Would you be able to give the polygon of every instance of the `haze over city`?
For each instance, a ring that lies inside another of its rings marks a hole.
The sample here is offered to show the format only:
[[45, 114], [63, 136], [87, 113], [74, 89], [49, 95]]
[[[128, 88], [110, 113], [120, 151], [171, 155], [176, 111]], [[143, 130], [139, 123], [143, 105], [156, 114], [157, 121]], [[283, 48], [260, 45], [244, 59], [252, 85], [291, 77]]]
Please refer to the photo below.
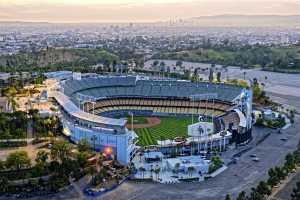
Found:
[[112, 0], [108, 1], [104, 0], [68, 0], [64, 1], [56, 0], [28, 0], [24, 1], [20, 0], [0, 0], [0, 21], [13, 21], [54, 22], [70, 22], [74, 23], [89, 22], [145, 22], [162, 21], [178, 19], [184, 19], [193, 17], [232, 14], [255, 15], [299, 15], [300, 5], [300, 0], [268, 0], [264, 1], [256, 0], [172, 0]]

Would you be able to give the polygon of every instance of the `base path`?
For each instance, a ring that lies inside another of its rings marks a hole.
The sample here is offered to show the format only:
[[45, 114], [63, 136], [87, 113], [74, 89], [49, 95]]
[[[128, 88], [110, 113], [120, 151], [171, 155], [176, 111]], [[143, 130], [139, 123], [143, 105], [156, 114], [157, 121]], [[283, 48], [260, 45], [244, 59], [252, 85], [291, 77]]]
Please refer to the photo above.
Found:
[[[133, 124], [133, 128], [136, 129], [145, 128], [149, 128], [157, 125], [161, 123], [161, 120], [157, 117], [148, 117], [147, 120], [148, 123], [144, 124]], [[131, 129], [131, 124], [128, 124], [125, 126], [129, 129]]]

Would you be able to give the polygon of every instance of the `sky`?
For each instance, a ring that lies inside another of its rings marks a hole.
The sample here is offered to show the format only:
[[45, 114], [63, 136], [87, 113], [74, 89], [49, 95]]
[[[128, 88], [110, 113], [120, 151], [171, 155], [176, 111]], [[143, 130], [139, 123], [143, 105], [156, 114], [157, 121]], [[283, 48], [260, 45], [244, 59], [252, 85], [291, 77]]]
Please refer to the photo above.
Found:
[[206, 16], [229, 14], [258, 15], [300, 15], [300, 0], [0, 0], [0, 21], [22, 21], [45, 22], [58, 22], [62, 23], [67, 22], [75, 23], [90, 22], [146, 22], [165, 21], [177, 19], [184, 19], [193, 17]]

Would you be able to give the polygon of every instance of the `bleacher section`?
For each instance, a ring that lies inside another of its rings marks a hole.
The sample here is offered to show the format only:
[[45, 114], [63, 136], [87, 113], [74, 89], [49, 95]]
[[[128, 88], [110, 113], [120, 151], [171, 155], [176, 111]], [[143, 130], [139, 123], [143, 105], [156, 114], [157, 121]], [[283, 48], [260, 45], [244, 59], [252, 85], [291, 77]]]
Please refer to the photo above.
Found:
[[84, 95], [91, 96], [98, 98], [109, 97], [126, 97], [130, 96], [143, 97], [165, 97], [188, 98], [193, 95], [205, 94], [210, 93], [218, 93], [218, 100], [231, 102], [242, 92], [242, 88], [237, 86], [221, 84], [213, 84], [204, 82], [198, 83], [194, 83], [186, 81], [180, 81], [170, 80], [166, 81], [148, 80], [139, 80], [135, 77], [115, 77], [88, 78], [80, 80], [72, 80], [66, 81], [63, 87], [65, 95], [76, 97], [76, 92]]
[[196, 102], [192, 102], [188, 100], [168, 99], [150, 99], [128, 98], [122, 98], [118, 99], [107, 99], [99, 100], [94, 106], [89, 102], [85, 107], [87, 112], [91, 112], [92, 109], [96, 109], [94, 111], [95, 114], [99, 114], [111, 111], [118, 110], [150, 110], [156, 113], [167, 112], [165, 113], [186, 114], [195, 114], [219, 116], [224, 114], [231, 108], [231, 104], [225, 104], [221, 102], [201, 101]]

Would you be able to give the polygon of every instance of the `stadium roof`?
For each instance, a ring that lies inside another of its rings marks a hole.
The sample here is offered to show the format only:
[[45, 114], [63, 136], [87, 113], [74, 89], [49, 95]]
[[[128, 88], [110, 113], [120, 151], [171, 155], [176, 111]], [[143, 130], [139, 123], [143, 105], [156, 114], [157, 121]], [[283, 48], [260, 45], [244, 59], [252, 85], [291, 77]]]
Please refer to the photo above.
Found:
[[106, 124], [112, 126], [125, 126], [127, 122], [126, 120], [122, 119], [115, 119], [103, 117], [91, 114], [83, 111], [78, 108], [67, 96], [60, 92], [52, 92], [51, 96], [53, 96], [57, 101], [66, 111], [66, 112], [75, 117], [79, 119], [95, 123], [102, 124]]
[[179, 97], [190, 98], [191, 96], [195, 96], [211, 94], [217, 94], [217, 98], [215, 99], [232, 102], [235, 98], [241, 94], [242, 88], [237, 86], [222, 84], [215, 84], [206, 82], [194, 83], [188, 81], [166, 80], [137, 80], [136, 77], [118, 77], [109, 77], [87, 78], [80, 80], [69, 80], [63, 85], [64, 93], [68, 96], [75, 98], [77, 94], [92, 96], [96, 98], [118, 97], [129, 96], [156, 97]]

